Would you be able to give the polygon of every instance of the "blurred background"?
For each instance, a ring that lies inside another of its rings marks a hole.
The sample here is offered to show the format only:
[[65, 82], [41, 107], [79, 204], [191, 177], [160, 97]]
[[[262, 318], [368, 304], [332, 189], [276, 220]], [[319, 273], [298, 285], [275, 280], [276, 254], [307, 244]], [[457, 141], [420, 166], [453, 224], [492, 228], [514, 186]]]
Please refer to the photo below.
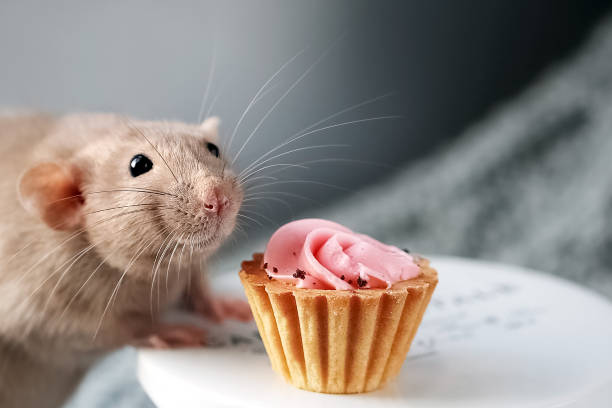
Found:
[[[448, 1], [401, 1], [380, 3], [372, 1], [228, 1], [131, 2], [27, 1], [0, 2], [0, 106], [35, 109], [59, 113], [86, 111], [118, 112], [146, 119], [197, 121], [207, 114], [221, 116], [226, 155], [237, 158], [236, 167], [240, 170], [301, 130], [337, 113], [342, 113], [315, 126], [311, 130], [347, 122], [355, 122], [314, 132], [274, 153], [308, 147], [265, 163], [274, 166], [252, 175], [278, 178], [281, 183], [258, 188], [259, 197], [273, 197], [264, 204], [257, 201], [255, 211], [280, 223], [301, 210], [326, 204], [364, 186], [379, 182], [407, 162], [413, 162], [459, 136], [465, 128], [498, 103], [516, 94], [556, 61], [565, 57], [582, 41], [609, 6], [609, 1], [527, 1], [495, 2], [479, 0], [466, 4]], [[302, 50], [300, 55], [271, 81], [260, 99], [236, 130], [236, 124], [257, 90], [288, 60]], [[308, 169], [280, 165], [304, 163]], [[258, 185], [275, 180], [259, 178]], [[328, 144], [345, 146], [314, 147]]]
[[[197, 122], [212, 114], [221, 117], [222, 150], [251, 180], [243, 221], [249, 240], [239, 234], [235, 243], [218, 256], [213, 271], [235, 273], [240, 261], [264, 246], [267, 235], [285, 220], [303, 216], [327, 217], [381, 240], [419, 252], [479, 258], [526, 266], [570, 279], [612, 298], [612, 131], [612, 22], [609, 1], [374, 1], [132, 1], [128, 2], [34, 1], [0, 1], [0, 107], [34, 109], [58, 113], [86, 111], [116, 112], [144, 119]], [[139, 388], [134, 373], [134, 352], [128, 350], [113, 356], [93, 371], [72, 402], [71, 407], [149, 407], [151, 403]]]

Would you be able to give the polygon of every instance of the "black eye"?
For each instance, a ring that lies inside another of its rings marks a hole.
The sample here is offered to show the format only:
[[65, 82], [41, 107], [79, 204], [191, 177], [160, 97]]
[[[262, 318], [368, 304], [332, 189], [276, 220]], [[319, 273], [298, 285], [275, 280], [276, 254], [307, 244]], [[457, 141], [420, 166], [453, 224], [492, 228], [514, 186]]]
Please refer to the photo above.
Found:
[[141, 154], [137, 154], [139, 155], [134, 156], [130, 162], [130, 172], [133, 177], [137, 177], [145, 173], [146, 173], [152, 169], [153, 165], [152, 161], [147, 157]]
[[219, 154], [219, 149], [215, 144], [208, 142], [206, 146], [207, 146], [207, 148], [211, 153], [217, 157], [219, 157], [220, 153]]

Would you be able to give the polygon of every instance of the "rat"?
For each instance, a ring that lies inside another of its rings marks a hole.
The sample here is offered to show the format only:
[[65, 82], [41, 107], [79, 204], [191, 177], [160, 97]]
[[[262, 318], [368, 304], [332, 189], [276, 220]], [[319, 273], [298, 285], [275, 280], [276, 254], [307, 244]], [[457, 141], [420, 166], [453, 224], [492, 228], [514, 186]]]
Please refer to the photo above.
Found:
[[225, 318], [251, 320], [250, 308], [244, 301], [216, 296], [208, 284], [205, 271], [206, 260], [233, 231], [243, 197], [242, 187], [218, 146], [218, 118], [212, 117], [197, 125], [174, 122], [140, 121], [113, 114], [78, 114], [59, 116], [33, 113], [0, 117], [0, 191], [2, 195], [0, 224], [0, 407], [58, 407], [67, 399], [89, 367], [108, 352], [127, 345], [165, 348], [203, 345], [207, 334], [199, 327], [165, 323], [161, 316], [170, 307], [183, 306], [219, 321]]

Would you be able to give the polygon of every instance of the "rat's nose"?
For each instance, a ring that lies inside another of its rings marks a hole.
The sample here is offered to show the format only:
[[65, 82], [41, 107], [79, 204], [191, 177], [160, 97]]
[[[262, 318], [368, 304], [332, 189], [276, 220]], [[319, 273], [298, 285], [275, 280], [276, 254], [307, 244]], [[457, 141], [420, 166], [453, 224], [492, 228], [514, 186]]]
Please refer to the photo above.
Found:
[[229, 199], [221, 192], [216, 188], [209, 192], [204, 200], [204, 210], [209, 213], [221, 214], [222, 211], [229, 206]]

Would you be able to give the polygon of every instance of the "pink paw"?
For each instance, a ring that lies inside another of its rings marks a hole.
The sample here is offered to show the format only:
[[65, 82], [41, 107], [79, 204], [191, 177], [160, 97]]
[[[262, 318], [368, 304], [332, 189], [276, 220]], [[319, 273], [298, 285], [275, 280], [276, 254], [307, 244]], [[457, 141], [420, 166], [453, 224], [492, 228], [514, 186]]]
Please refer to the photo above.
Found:
[[232, 298], [215, 298], [213, 301], [213, 307], [215, 310], [216, 318], [219, 320], [223, 320], [228, 318], [246, 322], [251, 321], [253, 317], [249, 304], [243, 300]]
[[163, 325], [153, 334], [148, 337], [145, 342], [145, 346], [157, 349], [185, 348], [190, 347], [200, 347], [206, 344], [206, 334], [205, 330], [194, 326], [184, 325]]
[[226, 319], [233, 319], [245, 322], [251, 321], [253, 317], [248, 303], [242, 300], [233, 298], [214, 297], [207, 302], [206, 307], [196, 307], [196, 310], [205, 316], [211, 318], [217, 322], [221, 322]]

